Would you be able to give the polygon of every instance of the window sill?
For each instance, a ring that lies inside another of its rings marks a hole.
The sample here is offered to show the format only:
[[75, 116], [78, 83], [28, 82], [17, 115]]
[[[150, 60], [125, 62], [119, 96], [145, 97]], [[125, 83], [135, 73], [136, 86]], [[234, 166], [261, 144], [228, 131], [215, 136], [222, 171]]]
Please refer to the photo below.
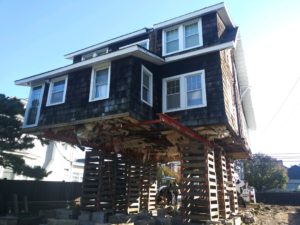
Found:
[[110, 98], [108, 97], [102, 97], [104, 98], [99, 98], [89, 99], [89, 102], [91, 102], [103, 100]]
[[200, 44], [195, 46], [187, 48], [186, 48], [179, 50], [168, 53], [163, 53], [162, 56], [169, 56], [173, 54], [184, 52], [189, 50], [201, 47], [203, 47], [203, 43], [202, 45]]
[[194, 109], [199, 108], [203, 108], [207, 106], [207, 104], [203, 104], [201, 105], [194, 106], [183, 108], [179, 108], [167, 110], [166, 111], [164, 108], [163, 113], [166, 113], [180, 111]]
[[52, 104], [48, 103], [47, 102], [46, 107], [50, 106], [61, 105], [59, 104], [64, 104], [66, 102], [59, 102], [57, 103], [50, 103]]

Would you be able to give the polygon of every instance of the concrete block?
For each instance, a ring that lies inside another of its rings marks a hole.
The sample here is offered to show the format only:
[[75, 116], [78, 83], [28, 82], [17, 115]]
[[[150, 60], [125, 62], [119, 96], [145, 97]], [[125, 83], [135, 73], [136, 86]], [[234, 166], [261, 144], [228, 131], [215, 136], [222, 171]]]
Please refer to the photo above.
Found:
[[241, 217], [235, 217], [233, 218], [234, 222], [234, 225], [241, 225], [242, 224]]

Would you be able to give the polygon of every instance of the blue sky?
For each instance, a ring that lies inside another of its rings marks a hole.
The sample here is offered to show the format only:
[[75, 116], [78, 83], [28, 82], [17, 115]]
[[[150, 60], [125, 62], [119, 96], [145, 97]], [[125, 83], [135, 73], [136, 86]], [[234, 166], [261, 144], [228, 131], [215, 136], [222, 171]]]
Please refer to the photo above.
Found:
[[[14, 85], [14, 80], [56, 68], [72, 62], [63, 58], [65, 54], [144, 27], [150, 27], [154, 24], [219, 2], [215, 0], [153, 0], [149, 1], [137, 0], [112, 0], [108, 1], [84, 0], [46, 0], [42, 1], [38, 0], [0, 0], [0, 74], [1, 78], [0, 87], [0, 93], [21, 98], [28, 98], [29, 88]], [[300, 126], [300, 82], [297, 83], [290, 96], [286, 99], [288, 93], [300, 75], [298, 67], [299, 62], [300, 18], [300, 0], [267, 0], [263, 1], [259, 0], [244, 1], [240, 0], [225, 1], [228, 11], [235, 24], [240, 27], [245, 53], [258, 127], [251, 135], [253, 151], [267, 153], [296, 152], [300, 150], [297, 141], [300, 132], [295, 128]], [[284, 101], [283, 105], [273, 120], [272, 118]]]

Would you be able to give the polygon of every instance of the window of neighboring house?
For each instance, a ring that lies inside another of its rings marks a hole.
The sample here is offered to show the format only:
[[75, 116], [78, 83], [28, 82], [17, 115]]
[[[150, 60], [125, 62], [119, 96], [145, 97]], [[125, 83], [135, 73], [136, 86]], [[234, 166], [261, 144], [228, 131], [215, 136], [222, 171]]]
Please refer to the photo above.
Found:
[[67, 86], [68, 77], [67, 76], [63, 76], [63, 77], [56, 78], [52, 80], [51, 80], [49, 88], [48, 96], [47, 101], [47, 106], [55, 105], [64, 103], [65, 102], [65, 98]]
[[204, 70], [202, 70], [189, 73], [170, 77], [163, 79], [163, 111], [167, 112], [201, 107], [205, 107], [206, 105], [205, 75]]
[[202, 34], [202, 22], [200, 18], [199, 20], [195, 20], [163, 30], [163, 55], [166, 55], [193, 48], [198, 47], [203, 45]]
[[97, 67], [93, 68], [92, 73], [91, 83], [90, 90], [90, 96], [89, 101], [94, 101], [98, 100], [107, 99], [109, 96], [110, 76], [110, 66], [100, 66], [102, 67]]
[[27, 104], [26, 109], [24, 121], [24, 127], [27, 127], [36, 126], [38, 122], [42, 100], [44, 89], [44, 84], [42, 85], [40, 85], [32, 87], [31, 90], [29, 100]]
[[88, 53], [81, 56], [81, 61], [83, 61], [99, 56], [103, 55], [107, 53], [108, 53], [108, 48], [104, 48], [97, 50], [93, 52]]
[[142, 65], [141, 78], [141, 100], [147, 104], [151, 106], [153, 105], [153, 75], [147, 68]]
[[122, 46], [118, 49], [122, 49], [132, 46], [137, 45], [149, 50], [149, 39], [145, 39], [147, 40], [144, 40], [133, 43], [123, 46]]

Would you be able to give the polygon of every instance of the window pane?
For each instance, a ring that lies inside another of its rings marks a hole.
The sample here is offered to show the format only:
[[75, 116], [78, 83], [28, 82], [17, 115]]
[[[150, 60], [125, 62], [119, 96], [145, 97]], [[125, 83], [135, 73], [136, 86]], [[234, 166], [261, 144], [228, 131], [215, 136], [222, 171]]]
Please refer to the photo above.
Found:
[[177, 39], [176, 41], [168, 42], [166, 45], [166, 52], [168, 53], [176, 51], [179, 49], [179, 43]]
[[54, 82], [52, 90], [52, 92], [62, 92], [64, 91], [65, 81], [66, 80], [61, 80], [63, 81]]
[[61, 92], [56, 92], [52, 93], [51, 98], [50, 104], [59, 103], [63, 101], [63, 91], [59, 91]]
[[108, 82], [108, 69], [103, 69], [105, 70], [100, 70], [96, 71], [96, 75], [95, 82], [97, 84], [107, 84]]
[[167, 83], [167, 95], [177, 93], [181, 92], [180, 91], [180, 84], [179, 79], [175, 80], [169, 81]]
[[143, 85], [147, 87], [148, 88], [150, 88], [150, 78], [149, 73], [148, 75], [144, 69], [143, 72]]
[[150, 93], [148, 89], [144, 87], [143, 87], [142, 91], [143, 89], [143, 95], [142, 93], [143, 97], [143, 100], [149, 103], [150, 103]]
[[179, 49], [178, 30], [179, 29], [174, 29], [176, 30], [173, 30], [166, 32], [166, 51], [167, 53], [171, 52], [176, 51]]
[[185, 28], [185, 48], [187, 48], [199, 45], [199, 38], [198, 27], [198, 23], [193, 23], [195, 24], [186, 25]]
[[186, 25], [185, 28], [185, 35], [186, 37], [191, 36], [197, 34], [198, 34], [198, 23], [193, 23], [195, 24]]
[[202, 102], [201, 91], [199, 90], [200, 91], [196, 91], [188, 92], [187, 95], [187, 102], [188, 106], [193, 106], [202, 104]]
[[189, 91], [199, 89], [201, 88], [201, 76], [199, 75], [192, 75], [194, 76], [190, 76], [186, 77], [187, 85], [187, 91]]
[[40, 105], [40, 101], [42, 86], [37, 86], [39, 87], [34, 87], [31, 93], [29, 105], [28, 103], [28, 112], [27, 116], [26, 125], [30, 125], [35, 124], [37, 116], [38, 109]]
[[168, 110], [171, 109], [179, 108], [180, 106], [180, 93], [176, 93], [178, 94], [167, 95], [167, 108]]
[[197, 33], [196, 35], [190, 36], [185, 38], [185, 48], [187, 48], [199, 45], [199, 37]]
[[147, 46], [147, 41], [143, 42], [142, 42], [138, 44], [140, 46], [146, 49], [148, 49]]
[[166, 41], [168, 42], [176, 40], [178, 40], [178, 29], [174, 29], [176, 30], [173, 30], [166, 32]]
[[167, 109], [172, 109], [181, 107], [180, 106], [180, 83], [179, 79], [175, 79], [177, 80], [168, 81], [167, 84]]
[[95, 88], [95, 94], [94, 98], [103, 98], [107, 97], [107, 91], [108, 85], [106, 84], [102, 85], [96, 85]]
[[201, 83], [201, 75], [199, 74], [195, 75], [194, 75], [186, 77], [187, 87], [187, 106], [193, 106], [202, 104], [202, 100]]

